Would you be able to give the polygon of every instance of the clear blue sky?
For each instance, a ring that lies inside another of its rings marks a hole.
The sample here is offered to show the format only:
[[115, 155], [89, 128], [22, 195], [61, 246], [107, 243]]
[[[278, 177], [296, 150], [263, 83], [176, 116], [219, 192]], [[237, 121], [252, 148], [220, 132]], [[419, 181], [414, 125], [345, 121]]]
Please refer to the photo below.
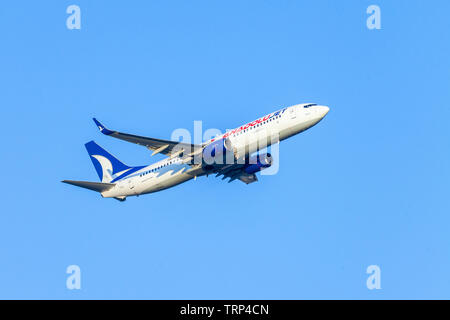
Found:
[[[0, 7], [0, 94], [2, 141], [2, 208], [0, 216], [0, 298], [266, 299], [350, 298], [367, 299], [416, 298], [450, 298], [450, 211], [449, 198], [450, 38], [449, 1], [328, 1], [137, 1], [133, 2], [89, 1], [5, 1]], [[230, 184], [214, 178], [201, 178], [163, 192], [128, 200], [124, 203], [99, 197], [96, 193], [59, 183], [61, 179], [98, 180], [83, 144], [93, 139], [131, 166], [156, 162], [145, 148], [100, 135], [90, 118], [95, 116], [114, 129], [168, 140], [174, 128], [193, 128], [193, 120], [202, 120], [204, 128], [231, 128], [282, 107], [304, 102], [315, 102], [331, 106], [330, 114], [318, 126], [281, 144], [281, 172], [248, 186], [238, 181]], [[81, 266], [82, 290], [66, 290], [66, 267], [73, 264]], [[66, 29], [66, 7], [72, 3], [81, 6], [81, 30]], [[373, 3], [381, 7], [382, 30], [368, 31], [366, 8]], [[381, 291], [366, 289], [366, 268], [373, 264], [381, 266]]]

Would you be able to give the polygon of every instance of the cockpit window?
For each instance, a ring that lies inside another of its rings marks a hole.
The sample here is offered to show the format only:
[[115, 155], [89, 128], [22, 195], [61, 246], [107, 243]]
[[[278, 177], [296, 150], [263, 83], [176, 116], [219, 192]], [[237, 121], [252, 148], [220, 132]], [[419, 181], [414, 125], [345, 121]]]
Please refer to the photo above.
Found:
[[304, 106], [304, 108], [308, 108], [313, 106], [317, 106], [317, 104], [308, 104]]

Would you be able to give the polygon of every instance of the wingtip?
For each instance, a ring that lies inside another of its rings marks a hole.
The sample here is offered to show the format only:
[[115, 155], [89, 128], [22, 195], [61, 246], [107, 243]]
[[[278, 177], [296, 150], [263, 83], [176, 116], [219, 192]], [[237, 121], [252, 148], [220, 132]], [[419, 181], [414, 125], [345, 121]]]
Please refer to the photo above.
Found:
[[99, 128], [100, 132], [101, 132], [106, 135], [109, 135], [113, 133], [114, 132], [108, 129], [102, 124], [94, 117], [95, 118], [92, 118], [97, 127]]
[[93, 118], [92, 119], [96, 125], [99, 129], [101, 131], [105, 128], [95, 117]]

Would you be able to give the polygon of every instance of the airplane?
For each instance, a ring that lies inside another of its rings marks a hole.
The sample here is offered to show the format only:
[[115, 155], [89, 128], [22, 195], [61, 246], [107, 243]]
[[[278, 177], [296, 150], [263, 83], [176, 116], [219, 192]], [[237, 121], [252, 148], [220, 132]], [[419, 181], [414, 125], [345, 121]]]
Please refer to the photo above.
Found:
[[123, 163], [93, 141], [87, 142], [85, 146], [101, 182], [65, 180], [61, 182], [98, 192], [103, 198], [113, 198], [123, 202], [128, 197], [152, 193], [173, 187], [187, 181], [202, 176], [215, 174], [223, 179], [229, 178], [229, 182], [239, 180], [247, 184], [258, 181], [256, 173], [271, 167], [273, 160], [271, 153], [258, 151], [313, 127], [323, 119], [329, 111], [329, 107], [312, 103], [305, 103], [283, 108], [206, 141], [201, 144], [194, 144], [139, 136], [108, 129], [95, 118], [93, 119], [100, 132], [107, 136], [144, 146], [152, 151], [152, 156], [156, 154], [162, 154], [168, 157], [151, 165], [131, 167]]

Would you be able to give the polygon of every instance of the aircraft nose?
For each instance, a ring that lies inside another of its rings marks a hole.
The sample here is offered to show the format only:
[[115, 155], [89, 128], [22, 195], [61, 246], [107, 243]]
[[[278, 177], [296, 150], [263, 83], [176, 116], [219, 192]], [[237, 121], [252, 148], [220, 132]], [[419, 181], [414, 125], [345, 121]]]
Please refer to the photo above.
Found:
[[329, 111], [331, 109], [327, 106], [317, 106], [317, 110], [321, 118], [325, 117]]

